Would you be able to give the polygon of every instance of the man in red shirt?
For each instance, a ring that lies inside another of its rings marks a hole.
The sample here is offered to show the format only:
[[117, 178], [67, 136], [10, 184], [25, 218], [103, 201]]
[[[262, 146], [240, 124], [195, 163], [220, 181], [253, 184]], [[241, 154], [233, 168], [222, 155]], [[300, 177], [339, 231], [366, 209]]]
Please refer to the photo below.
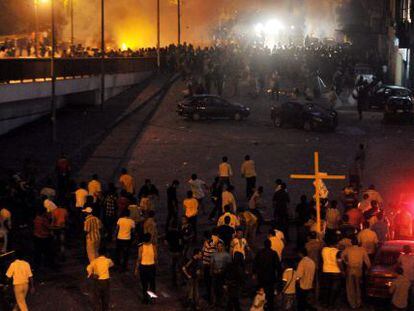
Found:
[[348, 215], [349, 219], [348, 223], [355, 227], [356, 229], [360, 229], [361, 227], [362, 222], [364, 219], [363, 213], [357, 208], [351, 208], [345, 213]]
[[52, 217], [51, 230], [53, 230], [53, 236], [61, 257], [64, 258], [65, 248], [65, 236], [66, 222], [68, 218], [68, 212], [65, 208], [60, 205], [59, 204], [58, 208], [54, 209], [51, 214]]
[[51, 239], [50, 224], [49, 219], [44, 208], [40, 208], [35, 218], [33, 223], [34, 229], [33, 233], [34, 235], [35, 260], [35, 264], [38, 268], [42, 263], [42, 257], [44, 257], [44, 262], [47, 264], [53, 264], [53, 258], [51, 252]]

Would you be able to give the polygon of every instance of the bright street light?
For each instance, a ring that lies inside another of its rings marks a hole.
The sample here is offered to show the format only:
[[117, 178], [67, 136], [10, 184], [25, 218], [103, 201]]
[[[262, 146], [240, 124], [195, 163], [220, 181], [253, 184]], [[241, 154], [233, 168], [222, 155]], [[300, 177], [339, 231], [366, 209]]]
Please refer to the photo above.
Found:
[[280, 21], [276, 19], [272, 19], [267, 22], [265, 26], [265, 32], [268, 34], [273, 35], [278, 34], [281, 30], [285, 29], [285, 27]]

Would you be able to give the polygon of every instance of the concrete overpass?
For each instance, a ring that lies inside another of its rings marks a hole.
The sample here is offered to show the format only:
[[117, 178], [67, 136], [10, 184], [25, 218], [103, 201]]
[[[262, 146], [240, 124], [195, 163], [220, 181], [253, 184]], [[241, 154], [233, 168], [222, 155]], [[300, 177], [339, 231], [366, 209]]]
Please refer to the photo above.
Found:
[[[50, 113], [51, 109], [51, 103], [50, 99], [51, 93], [50, 60], [46, 59], [1, 59], [0, 64], [0, 135]], [[100, 103], [100, 84], [101, 60], [97, 58], [79, 59], [56, 59], [55, 63], [56, 81], [56, 107], [60, 108], [66, 105], [94, 105]], [[105, 99], [115, 96], [132, 85], [137, 84], [151, 76], [156, 69], [156, 58], [107, 58], [105, 62]]]

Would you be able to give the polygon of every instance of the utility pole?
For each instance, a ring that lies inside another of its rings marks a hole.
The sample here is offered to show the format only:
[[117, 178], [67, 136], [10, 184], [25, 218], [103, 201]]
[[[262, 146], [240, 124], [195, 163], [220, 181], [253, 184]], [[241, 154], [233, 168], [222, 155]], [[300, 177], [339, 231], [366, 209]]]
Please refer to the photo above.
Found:
[[52, 133], [52, 138], [53, 142], [57, 142], [57, 131], [56, 127], [57, 123], [56, 116], [56, 106], [55, 95], [56, 91], [55, 60], [56, 37], [55, 30], [55, 0], [51, 0], [51, 45], [52, 43], [51, 52], [51, 61], [50, 65], [51, 71], [51, 111]]
[[70, 0], [70, 11], [71, 27], [71, 45], [73, 48], [74, 44], [74, 0]]
[[101, 92], [100, 105], [102, 112], [105, 99], [105, 0], [101, 0]]
[[177, 9], [178, 25], [178, 45], [181, 45], [181, 0], [177, 0]]
[[160, 70], [160, 34], [160, 0], [157, 0], [157, 62], [158, 70]]
[[35, 52], [35, 56], [38, 57], [38, 35], [39, 31], [38, 10], [38, 0], [34, 0], [34, 5], [35, 23], [35, 34], [34, 38]]

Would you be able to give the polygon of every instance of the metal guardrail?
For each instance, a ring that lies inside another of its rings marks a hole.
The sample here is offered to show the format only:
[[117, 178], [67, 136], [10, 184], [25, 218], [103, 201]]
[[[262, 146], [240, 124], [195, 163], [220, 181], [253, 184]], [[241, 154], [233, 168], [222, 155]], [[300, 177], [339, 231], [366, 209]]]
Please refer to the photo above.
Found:
[[[50, 59], [33, 59], [27, 58], [25, 59], [0, 59], [0, 82], [19, 81], [51, 78]], [[101, 72], [101, 58], [55, 58], [55, 71], [56, 77], [73, 77], [99, 75]], [[129, 73], [134, 72], [155, 71], [157, 64], [157, 59], [150, 57], [138, 57], [134, 58], [105, 58], [105, 73], [110, 74]]]

